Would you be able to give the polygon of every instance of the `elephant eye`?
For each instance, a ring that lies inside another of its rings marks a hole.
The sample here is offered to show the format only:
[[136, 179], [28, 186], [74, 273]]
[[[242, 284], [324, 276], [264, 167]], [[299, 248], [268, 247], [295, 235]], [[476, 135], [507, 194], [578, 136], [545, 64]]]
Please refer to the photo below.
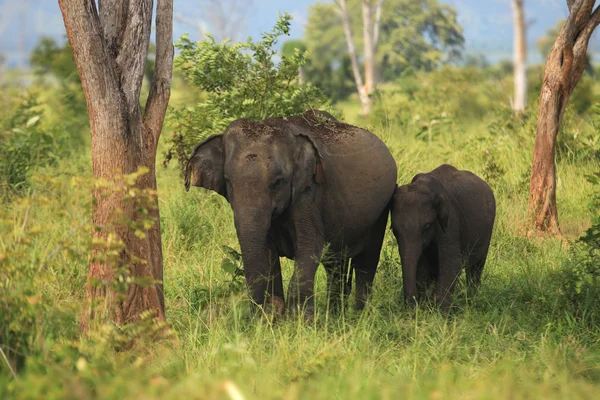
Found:
[[423, 228], [424, 231], [429, 230], [431, 226], [431, 224], [430, 223], [426, 223]]
[[276, 180], [272, 182], [271, 187], [275, 189], [281, 186], [283, 182], [283, 179], [281, 178], [277, 178]]

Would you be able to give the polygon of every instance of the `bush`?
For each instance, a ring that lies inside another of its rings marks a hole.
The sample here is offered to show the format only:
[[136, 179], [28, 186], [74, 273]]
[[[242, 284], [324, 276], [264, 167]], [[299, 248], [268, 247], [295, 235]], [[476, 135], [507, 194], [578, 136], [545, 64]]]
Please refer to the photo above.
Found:
[[23, 191], [28, 185], [31, 169], [35, 166], [48, 164], [56, 160], [59, 155], [64, 139], [59, 132], [49, 132], [42, 128], [41, 121], [44, 115], [36, 96], [32, 93], [28, 93], [19, 100], [18, 106], [1, 120], [0, 131], [0, 197], [4, 197], [7, 193]]
[[262, 40], [256, 44], [250, 40], [230, 45], [227, 41], [218, 44], [210, 34], [208, 40], [194, 43], [187, 36], [183, 36], [175, 46], [182, 51], [175, 61], [175, 66], [193, 86], [207, 93], [206, 100], [194, 107], [183, 107], [172, 111], [168, 119], [175, 129], [170, 141], [170, 145], [165, 155], [165, 164], [175, 156], [178, 160], [180, 168], [183, 169], [192, 147], [208, 135], [222, 132], [232, 121], [242, 118], [261, 120], [273, 116], [288, 116], [302, 113], [308, 109], [326, 107], [327, 101], [319, 89], [309, 84], [301, 84], [297, 82], [299, 68], [307, 63], [307, 53], [296, 50], [291, 57], [283, 57], [277, 65], [273, 59], [276, 53], [274, 46], [281, 35], [289, 35], [291, 17], [286, 14], [279, 17], [272, 32], [263, 34]]
[[577, 241], [574, 246], [572, 259], [567, 262], [563, 271], [563, 291], [565, 299], [574, 307], [576, 315], [590, 317], [599, 323], [600, 320], [600, 286], [600, 171], [587, 177], [588, 181], [594, 185], [596, 192], [589, 206], [593, 214], [592, 226]]
[[488, 115], [490, 109], [498, 107], [498, 100], [503, 98], [492, 81], [488, 80], [484, 71], [474, 68], [459, 68], [447, 66], [434, 72], [426, 73], [416, 73], [406, 70], [398, 81], [393, 84], [381, 85], [370, 118], [371, 125], [383, 122], [396, 125], [409, 135], [429, 141], [433, 140], [435, 136], [447, 132], [454, 132], [456, 124], [482, 118]]

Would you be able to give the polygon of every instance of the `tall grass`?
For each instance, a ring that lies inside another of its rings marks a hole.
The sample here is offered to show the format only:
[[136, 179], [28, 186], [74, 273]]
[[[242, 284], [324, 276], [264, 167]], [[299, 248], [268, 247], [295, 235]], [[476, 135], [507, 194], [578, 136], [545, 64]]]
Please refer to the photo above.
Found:
[[[29, 245], [25, 262], [40, 268], [33, 285], [45, 301], [36, 317], [37, 329], [25, 361], [13, 377], [0, 357], [0, 398], [211, 398], [230, 398], [234, 387], [247, 399], [358, 398], [362, 399], [431, 398], [593, 398], [600, 388], [600, 330], [598, 315], [576, 315], [563, 298], [559, 272], [568, 265], [572, 253], [561, 241], [550, 238], [528, 238], [524, 235], [531, 147], [533, 140], [531, 124], [521, 124], [503, 133], [490, 135], [489, 122], [477, 121], [442, 132], [430, 142], [416, 138], [388, 120], [370, 126], [389, 146], [399, 166], [398, 184], [407, 183], [417, 172], [425, 172], [445, 162], [473, 171], [489, 181], [498, 199], [497, 219], [480, 292], [470, 299], [460, 285], [455, 301], [458, 310], [447, 316], [427, 307], [409, 310], [401, 303], [401, 272], [397, 248], [391, 233], [387, 233], [371, 301], [362, 314], [346, 308], [340, 317], [330, 317], [325, 311], [325, 277], [321, 268], [316, 282], [317, 316], [312, 324], [289, 318], [273, 325], [250, 315], [244, 286], [221, 268], [224, 245], [239, 249], [229, 206], [219, 195], [195, 188], [186, 193], [175, 166], [158, 170], [158, 178], [164, 253], [164, 278], [168, 321], [178, 341], [145, 345], [128, 352], [111, 351], [109, 342], [78, 340], [77, 327], [86, 276], [88, 224], [91, 197], [89, 183], [89, 153], [37, 170], [26, 197], [33, 205], [27, 217], [16, 203], [5, 206], [11, 225], [2, 225], [4, 239], [9, 227], [22, 227], [25, 218], [42, 228]], [[562, 158], [558, 165], [558, 205], [563, 231], [572, 240], [590, 225], [589, 200], [593, 189], [583, 175], [600, 168], [598, 160], [590, 157], [584, 159]], [[293, 264], [283, 261], [284, 279], [289, 281]], [[68, 236], [69, 246], [61, 245]]]

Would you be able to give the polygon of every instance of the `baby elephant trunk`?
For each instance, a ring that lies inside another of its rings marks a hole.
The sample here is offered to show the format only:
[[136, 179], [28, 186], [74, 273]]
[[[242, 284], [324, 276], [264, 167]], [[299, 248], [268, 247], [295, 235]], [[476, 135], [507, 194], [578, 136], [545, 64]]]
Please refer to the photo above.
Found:
[[399, 250], [402, 266], [404, 297], [404, 299], [411, 305], [415, 303], [418, 295], [417, 290], [416, 275], [417, 277], [417, 265], [422, 252], [421, 247], [419, 243], [400, 243]]

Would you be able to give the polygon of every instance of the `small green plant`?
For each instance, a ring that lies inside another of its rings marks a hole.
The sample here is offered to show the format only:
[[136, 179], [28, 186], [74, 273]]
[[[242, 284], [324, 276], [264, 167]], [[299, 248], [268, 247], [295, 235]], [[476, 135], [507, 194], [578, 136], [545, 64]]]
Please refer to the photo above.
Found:
[[169, 116], [169, 121], [175, 128], [165, 155], [165, 165], [175, 156], [182, 171], [193, 146], [210, 134], [221, 133], [234, 120], [244, 118], [259, 120], [274, 116], [288, 116], [302, 113], [308, 109], [327, 107], [327, 101], [322, 92], [315, 86], [298, 82], [298, 69], [307, 63], [308, 53], [297, 50], [290, 56], [282, 56], [280, 62], [276, 63], [274, 58], [277, 53], [274, 47], [281, 36], [289, 34], [291, 16], [287, 13], [279, 17], [273, 31], [264, 34], [261, 42], [253, 42], [251, 38], [244, 42], [231, 44], [226, 41], [218, 44], [213, 37], [208, 34], [208, 39], [200, 42], [192, 42], [185, 34], [175, 45], [181, 52], [175, 60], [175, 67], [182, 72], [186, 80], [198, 89], [207, 93], [205, 100], [197, 105], [172, 110]]
[[[427, 142], [432, 143], [434, 139], [442, 133], [447, 130], [451, 130], [452, 126], [452, 120], [446, 112], [442, 112], [441, 114], [434, 116], [428, 121], [419, 124], [419, 130], [415, 136], [416, 139], [422, 140]], [[415, 122], [420, 122], [420, 116], [415, 117]]]
[[229, 283], [230, 288], [236, 291], [240, 291], [244, 289], [244, 281], [243, 283], [244, 275], [242, 257], [241, 253], [234, 249], [224, 244], [222, 248], [224, 256], [221, 262], [221, 268], [225, 274], [226, 274], [232, 279]]

